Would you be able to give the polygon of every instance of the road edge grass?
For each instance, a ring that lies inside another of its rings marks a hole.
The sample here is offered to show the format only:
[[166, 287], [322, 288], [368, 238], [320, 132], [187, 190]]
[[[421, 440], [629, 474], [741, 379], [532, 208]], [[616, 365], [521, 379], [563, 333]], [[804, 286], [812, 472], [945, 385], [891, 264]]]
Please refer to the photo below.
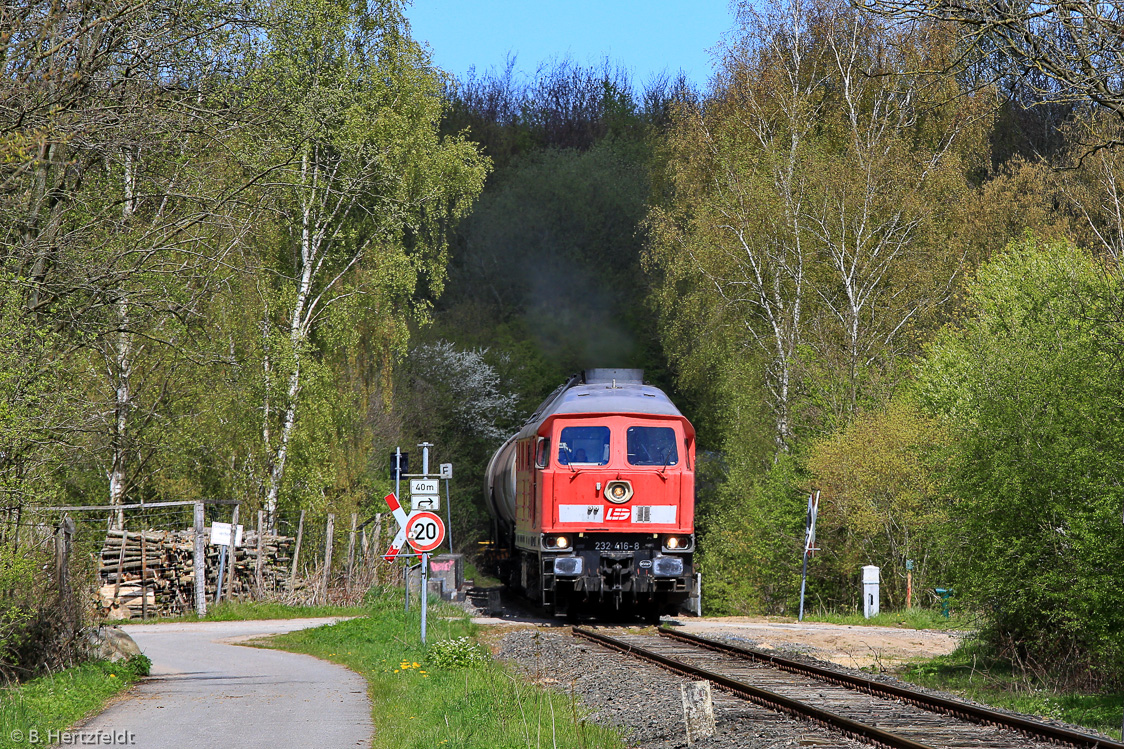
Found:
[[[223, 601], [217, 604], [209, 605], [206, 616], [200, 617], [193, 612], [188, 612], [181, 616], [149, 620], [145, 623], [231, 621], [240, 621], [348, 616], [365, 616], [368, 610], [365, 606], [313, 605], [298, 606], [266, 601]], [[126, 622], [116, 622], [123, 624], [134, 624], [143, 623], [138, 620], [133, 620]]]
[[934, 630], [975, 630], [980, 623], [977, 617], [954, 611], [947, 618], [937, 609], [918, 607], [907, 609], [882, 611], [868, 619], [861, 612], [853, 611], [842, 612], [817, 610], [805, 614], [804, 621], [851, 626], [876, 626], [896, 628]]
[[372, 745], [375, 749], [403, 749], [441, 747], [460, 749], [522, 749], [526, 747], [625, 748], [621, 731], [588, 721], [586, 709], [574, 697], [538, 685], [492, 658], [490, 651], [476, 640], [480, 630], [460, 608], [435, 601], [429, 608], [427, 647], [420, 643], [420, 618], [416, 599], [408, 614], [404, 612], [400, 589], [383, 589], [371, 593], [367, 616], [327, 626], [279, 635], [253, 644], [316, 656], [345, 666], [367, 679], [375, 732]]
[[49, 744], [59, 740], [59, 736], [77, 723], [100, 712], [111, 699], [148, 674], [151, 664], [146, 656], [137, 655], [117, 662], [93, 661], [21, 683], [0, 687], [0, 749], [24, 749], [28, 746]]
[[1121, 740], [1121, 709], [1124, 693], [1095, 693], [1051, 688], [1040, 680], [1018, 671], [1008, 662], [991, 655], [980, 641], [968, 639], [950, 654], [914, 662], [896, 674], [903, 681], [952, 694], [963, 699], [1044, 719], [1061, 721]]

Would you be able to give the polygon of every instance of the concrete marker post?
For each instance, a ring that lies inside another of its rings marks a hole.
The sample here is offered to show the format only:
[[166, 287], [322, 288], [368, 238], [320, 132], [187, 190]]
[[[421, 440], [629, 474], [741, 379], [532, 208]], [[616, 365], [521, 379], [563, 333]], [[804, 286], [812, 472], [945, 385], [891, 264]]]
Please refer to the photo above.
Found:
[[697, 681], [690, 684], [684, 684], [680, 686], [686, 730], [688, 746], [693, 746], [696, 742], [714, 735], [716, 731], [716, 724], [712, 699], [710, 681]]
[[862, 567], [862, 579], [864, 612], [864, 618], [869, 619], [878, 615], [880, 606], [880, 593], [879, 589], [880, 575], [880, 568], [874, 565], [867, 565]]

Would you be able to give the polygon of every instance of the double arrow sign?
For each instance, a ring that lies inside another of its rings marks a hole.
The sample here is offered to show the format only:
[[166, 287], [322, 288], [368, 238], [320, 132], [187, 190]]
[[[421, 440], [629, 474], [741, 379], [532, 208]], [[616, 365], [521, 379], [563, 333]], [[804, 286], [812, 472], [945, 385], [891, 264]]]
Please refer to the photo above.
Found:
[[415, 512], [407, 515], [393, 492], [385, 496], [385, 500], [399, 526], [399, 530], [383, 557], [387, 561], [394, 561], [403, 548], [404, 543], [409, 543], [416, 551], [425, 553], [434, 550], [444, 541], [445, 527], [439, 516], [434, 513], [426, 511]]

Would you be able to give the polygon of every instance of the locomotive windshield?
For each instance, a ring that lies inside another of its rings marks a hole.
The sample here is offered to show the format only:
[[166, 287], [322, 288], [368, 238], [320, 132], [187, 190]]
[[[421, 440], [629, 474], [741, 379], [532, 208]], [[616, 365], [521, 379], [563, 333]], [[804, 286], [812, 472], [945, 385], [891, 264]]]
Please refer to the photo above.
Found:
[[667, 466], [674, 465], [678, 462], [677, 445], [674, 429], [666, 427], [656, 427], [632, 426], [627, 429], [627, 452], [629, 465], [638, 466]]
[[610, 431], [608, 427], [600, 426], [574, 426], [563, 428], [559, 439], [558, 461], [559, 465], [581, 464], [590, 465], [604, 465], [608, 463], [610, 444]]

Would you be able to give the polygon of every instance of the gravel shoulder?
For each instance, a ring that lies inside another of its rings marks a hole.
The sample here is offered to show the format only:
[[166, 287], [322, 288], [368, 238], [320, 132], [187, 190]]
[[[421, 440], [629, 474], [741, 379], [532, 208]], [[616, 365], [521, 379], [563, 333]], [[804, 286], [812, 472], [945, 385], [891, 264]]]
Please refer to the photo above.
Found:
[[876, 671], [894, 671], [913, 661], [949, 654], [958, 647], [965, 633], [957, 631], [919, 630], [903, 628], [841, 625], [811, 622], [776, 622], [763, 617], [717, 617], [700, 619], [684, 618], [677, 620], [676, 629], [704, 637], [727, 639], [745, 646], [803, 655], [852, 669], [872, 669]]
[[[587, 713], [589, 720], [622, 728], [629, 746], [641, 749], [678, 749], [687, 745], [680, 685], [691, 682], [657, 667], [572, 637], [567, 630], [523, 626], [493, 633], [497, 657], [508, 661], [531, 682], [571, 694], [577, 711]], [[822, 749], [855, 749], [866, 746], [831, 733], [815, 725], [783, 716], [716, 690], [712, 692], [717, 728], [717, 735], [691, 744], [694, 749], [779, 749], [783, 747], [818, 747]]]

